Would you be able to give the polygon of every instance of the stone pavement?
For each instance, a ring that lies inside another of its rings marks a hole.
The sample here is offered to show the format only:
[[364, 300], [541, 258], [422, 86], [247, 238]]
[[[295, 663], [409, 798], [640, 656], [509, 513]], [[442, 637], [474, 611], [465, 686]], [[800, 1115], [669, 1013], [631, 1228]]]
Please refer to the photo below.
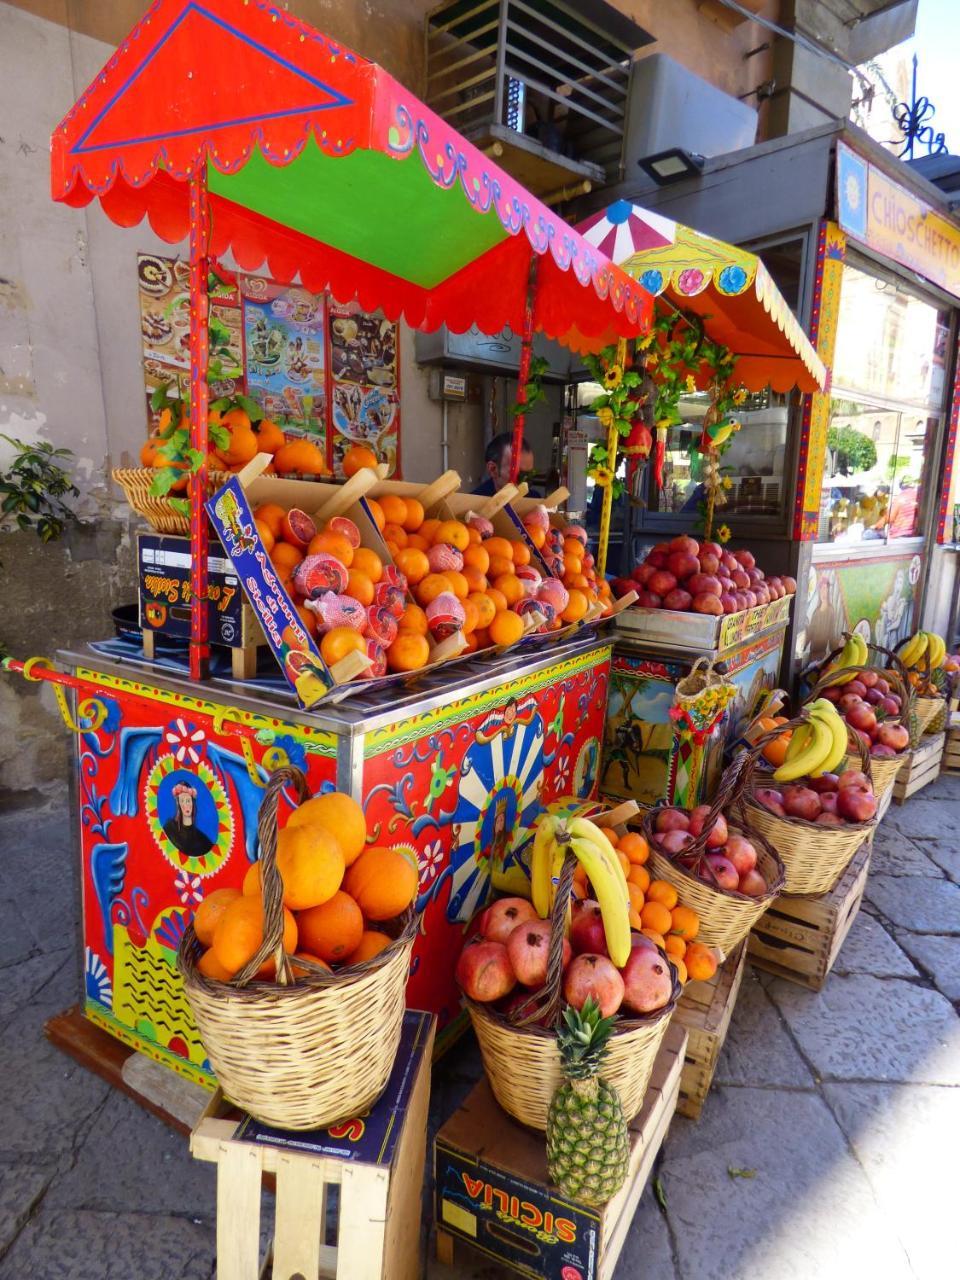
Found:
[[[748, 968], [712, 1092], [698, 1124], [676, 1117], [657, 1166], [666, 1209], [646, 1189], [617, 1271], [617, 1280], [852, 1280], [939, 1280], [956, 1272], [956, 1147], [960, 1123], [960, 779], [941, 778], [902, 808], [892, 807], [877, 834], [865, 902], [824, 990], [819, 995]], [[0, 1139], [0, 1280], [214, 1280], [214, 1171], [190, 1160], [184, 1140], [46, 1043], [42, 1022], [76, 1000], [80, 987], [75, 865], [65, 796], [59, 804], [0, 816], [0, 1075], [8, 1088]], [[433, 1124], [446, 1117], [468, 1090], [477, 1070], [472, 1040], [455, 1048], [434, 1074]], [[453, 1269], [427, 1261], [429, 1280], [490, 1280], [510, 1274], [462, 1250]]]

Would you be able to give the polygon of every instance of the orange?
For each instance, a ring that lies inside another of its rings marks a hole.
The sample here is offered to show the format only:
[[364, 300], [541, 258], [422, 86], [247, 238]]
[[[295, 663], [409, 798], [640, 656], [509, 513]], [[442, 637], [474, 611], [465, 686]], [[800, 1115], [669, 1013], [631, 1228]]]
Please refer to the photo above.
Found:
[[287, 511], [277, 503], [265, 503], [260, 505], [253, 511], [254, 519], [260, 524], [266, 524], [276, 541], [280, 538], [282, 525]]
[[374, 584], [367, 574], [350, 567], [348, 574], [348, 583], [345, 593], [365, 606], [370, 606], [374, 599]]
[[344, 453], [341, 464], [345, 476], [349, 478], [364, 468], [376, 468], [378, 464], [378, 459], [374, 451], [365, 446], [353, 444]]
[[561, 618], [566, 622], [572, 622], [577, 621], [585, 615], [589, 606], [587, 598], [581, 590], [574, 588], [569, 591], [569, 601], [567, 607], [561, 614]]
[[197, 968], [199, 972], [209, 979], [216, 981], [225, 982], [230, 980], [233, 974], [221, 964], [211, 948], [203, 953], [197, 963]]
[[512, 573], [505, 573], [494, 579], [493, 584], [494, 588], [502, 594], [509, 605], [515, 604], [524, 597], [525, 593], [522, 581]]
[[477, 569], [482, 574], [486, 574], [490, 564], [490, 555], [486, 547], [482, 545], [469, 545], [463, 553], [464, 565]]
[[670, 910], [677, 906], [678, 894], [674, 886], [663, 880], [653, 880], [649, 886], [647, 893], [647, 899], [661, 904]]
[[622, 852], [614, 845], [614, 851], [621, 866], [625, 878], [628, 877], [630, 870], [630, 864], [626, 854]]
[[[572, 891], [573, 897], [579, 900], [584, 900], [587, 895], [587, 891], [586, 886], [582, 883], [575, 882], [572, 887]], [[631, 912], [631, 917], [635, 916], [639, 925], [639, 917], [635, 912]]]
[[487, 588], [485, 594], [493, 601], [496, 611], [499, 612], [507, 610], [508, 604], [505, 594], [492, 586]]
[[252, 427], [256, 436], [258, 452], [275, 454], [285, 443], [286, 439], [282, 428], [271, 420], [266, 417]]
[[318, 619], [316, 614], [301, 604], [295, 606], [302, 623], [308, 634], [315, 638], [317, 634], [318, 624]]
[[295, 978], [306, 978], [312, 976], [310, 972], [305, 966], [296, 964], [296, 960], [305, 960], [311, 962], [316, 965], [329, 972], [331, 967], [318, 956], [314, 955], [300, 949], [290, 961], [292, 971]]
[[364, 574], [375, 584], [380, 581], [383, 575], [383, 562], [381, 558], [375, 551], [362, 546], [355, 549], [351, 568]]
[[650, 876], [646, 868], [631, 863], [627, 878], [629, 883], [636, 884], [645, 895], [650, 885]]
[[[263, 904], [260, 896], [240, 896], [226, 907], [216, 928], [212, 945], [216, 960], [231, 975], [236, 973], [251, 960], [263, 942]], [[284, 908], [283, 917], [283, 949], [290, 953], [295, 952], [297, 944], [297, 929], [293, 914]]]
[[[382, 532], [384, 538], [388, 545], [392, 544], [398, 550], [407, 546], [408, 535], [401, 525], [389, 522], [384, 525]], [[392, 549], [391, 554], [397, 554]]]
[[370, 498], [366, 498], [365, 500], [370, 510], [370, 512], [379, 530], [382, 531], [385, 524], [386, 523], [382, 508], [377, 500]]
[[395, 559], [399, 551], [403, 549], [400, 545], [388, 539], [384, 541], [386, 548], [391, 558]]
[[512, 556], [514, 564], [518, 566], [528, 565], [531, 560], [531, 553], [529, 547], [520, 539], [512, 541]]
[[398, 626], [400, 631], [410, 631], [423, 636], [427, 636], [428, 624], [425, 612], [419, 605], [411, 603], [407, 605], [399, 621]]
[[272, 552], [276, 540], [270, 528], [264, 523], [256, 519], [254, 522], [264, 548], [268, 555]]
[[603, 832], [605, 837], [612, 848], [616, 849], [619, 847], [620, 837], [614, 828], [610, 827], [602, 827]]
[[717, 959], [712, 949], [700, 942], [692, 942], [688, 945], [684, 959], [691, 980], [708, 981], [716, 972], [718, 965]]
[[687, 945], [683, 938], [675, 934], [670, 933], [665, 939], [665, 949], [667, 953], [674, 961], [679, 960], [683, 960], [686, 950]]
[[480, 592], [485, 590], [489, 584], [488, 579], [485, 575], [475, 568], [466, 564], [462, 571], [461, 571], [469, 586], [471, 592]]
[[359, 945], [344, 961], [344, 965], [356, 965], [371, 959], [382, 952], [393, 941], [387, 934], [372, 930], [364, 930]]
[[507, 539], [500, 536], [494, 535], [487, 539], [483, 544], [490, 557], [500, 557], [513, 563], [513, 551], [511, 542]]
[[671, 932], [690, 942], [696, 937], [700, 926], [700, 920], [698, 914], [691, 908], [680, 903], [671, 911], [672, 923]]
[[403, 499], [406, 509], [405, 519], [401, 522], [407, 531], [413, 533], [420, 529], [425, 520], [425, 512], [422, 504], [418, 499], [408, 497]]
[[575, 883], [587, 884], [588, 878], [586, 871], [582, 865], [578, 862], [575, 867], [573, 875], [573, 879]]
[[355, 549], [349, 541], [343, 534], [330, 530], [323, 530], [315, 535], [310, 542], [307, 549], [307, 554], [311, 555], [325, 553], [332, 555], [346, 567], [350, 568], [355, 556]]
[[465, 600], [469, 594], [470, 590], [470, 586], [466, 577], [461, 572], [454, 570], [446, 570], [443, 575], [447, 578], [453, 593], [459, 600]]
[[382, 846], [375, 846], [366, 850], [348, 870], [344, 882], [344, 890], [354, 898], [367, 919], [373, 921], [384, 921], [401, 914], [415, 899], [418, 888], [418, 873], [412, 862], [400, 851]]
[[633, 883], [627, 882], [627, 888], [630, 907], [635, 911], [641, 914], [642, 920], [642, 911], [645, 904], [645, 898], [641, 889]]
[[245, 874], [242, 884], [242, 892], [244, 896], [262, 896], [261, 865], [259, 860], [252, 863]]
[[464, 647], [462, 652], [475, 652], [479, 647], [475, 633], [464, 628], [463, 633]]
[[547, 534], [546, 530], [538, 526], [530, 526], [525, 526], [527, 534], [534, 546], [538, 549], [542, 549], [546, 542]]
[[430, 648], [426, 637], [411, 631], [401, 631], [387, 651], [387, 663], [390, 670], [396, 672], [418, 670], [429, 662]]
[[141, 448], [140, 456], [141, 464], [145, 467], [154, 467], [164, 464], [166, 460], [160, 458], [157, 452], [158, 448], [161, 443], [161, 437], [151, 435]]
[[429, 604], [442, 593], [451, 591], [451, 583], [444, 573], [430, 573], [418, 583], [414, 591], [416, 599], [420, 605], [425, 606]]
[[485, 649], [491, 646], [491, 642], [488, 629], [484, 628], [478, 627], [473, 634], [476, 644], [477, 649]]
[[324, 903], [297, 914], [299, 944], [328, 963], [340, 962], [359, 946], [363, 933], [364, 923], [360, 908], [352, 897], [343, 891], [339, 891]]
[[193, 919], [194, 929], [198, 939], [206, 948], [211, 945], [216, 927], [228, 905], [242, 895], [238, 890], [231, 888], [221, 888], [210, 893], [199, 905]]
[[497, 612], [494, 602], [490, 596], [481, 590], [468, 594], [467, 601], [475, 606], [478, 616], [478, 627], [485, 628], [489, 626]]
[[429, 560], [423, 550], [408, 547], [399, 550], [395, 558], [397, 567], [404, 574], [411, 585], [415, 585], [428, 575], [430, 571]]
[[456, 520], [446, 520], [440, 522], [433, 534], [433, 543], [449, 543], [464, 552], [470, 543], [469, 532], [466, 525]]
[[524, 635], [524, 626], [522, 618], [510, 610], [505, 609], [495, 615], [488, 628], [491, 642], [498, 646], [508, 646], [516, 643]]
[[293, 828], [289, 825], [279, 832], [277, 844], [277, 866], [283, 880], [285, 905], [292, 910], [302, 910], [328, 901], [340, 887], [345, 867], [343, 850], [336, 836], [327, 829], [314, 823]]
[[672, 917], [669, 909], [660, 902], [650, 898], [648, 891], [647, 899], [641, 913], [644, 928], [652, 929], [658, 933], [665, 934], [669, 931], [672, 925]]
[[645, 864], [649, 857], [649, 847], [647, 841], [640, 833], [629, 831], [620, 838], [619, 847], [626, 853], [632, 864], [641, 866]]
[[590, 582], [586, 575], [582, 574], [574, 574], [567, 585], [583, 591], [588, 594], [588, 599], [590, 592]]
[[433, 544], [435, 532], [439, 528], [441, 521], [435, 518], [428, 518], [423, 521], [418, 531], [419, 536], [427, 540], [428, 547]]
[[665, 949], [665, 939], [663, 935], [654, 929], [645, 926], [641, 931], [644, 935], [654, 941], [658, 947]]
[[791, 738], [791, 734], [782, 734], [767, 743], [762, 750], [762, 754], [765, 760], [777, 768], [784, 764]]
[[406, 547], [409, 548], [427, 552], [431, 544], [420, 533], [408, 533], [407, 538]]
[[464, 631], [469, 637], [475, 631], [479, 621], [479, 614], [476, 605], [468, 598], [462, 598], [462, 603], [465, 615], [465, 620], [463, 626]]
[[303, 559], [303, 553], [297, 548], [285, 542], [277, 542], [270, 554], [271, 562], [278, 571], [283, 570], [292, 571]]
[[491, 580], [507, 574], [513, 576], [515, 569], [512, 559], [495, 554], [489, 556], [489, 564], [487, 575]]
[[385, 519], [388, 525], [394, 524], [404, 528], [407, 520], [407, 507], [404, 499], [396, 495], [384, 495], [379, 500]]
[[298, 807], [291, 815], [286, 825], [285, 830], [317, 826], [323, 828], [335, 836], [344, 858], [345, 865], [350, 866], [362, 852], [365, 846], [367, 832], [365, 815], [359, 803], [346, 793], [328, 792], [311, 798]]
[[255, 457], [258, 451], [257, 438], [252, 428], [248, 415], [242, 409], [234, 408], [224, 415], [220, 424], [227, 428], [230, 434], [230, 439], [227, 447], [217, 450], [229, 465], [244, 465]]
[[328, 475], [328, 470], [323, 452], [313, 441], [301, 438], [285, 443], [274, 455], [273, 464], [278, 475], [294, 474], [307, 475]]
[[678, 979], [682, 986], [687, 983], [689, 976], [687, 968], [685, 958], [675, 958], [671, 957], [673, 963], [677, 970]]
[[638, 912], [631, 907], [628, 910], [628, 917], [631, 930], [642, 931], [642, 921]]
[[366, 653], [367, 643], [365, 639], [359, 632], [348, 626], [340, 626], [332, 629], [323, 636], [320, 647], [321, 656], [329, 668], [353, 651]]
[[581, 562], [585, 556], [586, 550], [580, 540], [574, 537], [565, 537], [563, 544], [563, 554], [565, 558], [569, 556]]

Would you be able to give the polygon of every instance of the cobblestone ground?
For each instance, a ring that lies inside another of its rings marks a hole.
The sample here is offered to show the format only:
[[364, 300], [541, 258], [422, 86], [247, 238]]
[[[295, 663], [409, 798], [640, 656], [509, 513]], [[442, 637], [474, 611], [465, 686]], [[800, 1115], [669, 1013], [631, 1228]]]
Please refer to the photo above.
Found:
[[[748, 968], [711, 1095], [698, 1124], [676, 1117], [657, 1167], [666, 1208], [646, 1189], [617, 1270], [617, 1280], [834, 1280], [871, 1275], [878, 1280], [939, 1280], [955, 1271], [956, 1142], [960, 1119], [960, 779], [942, 778], [902, 808], [892, 807], [877, 834], [864, 904], [824, 990], [818, 994]], [[0, 1076], [8, 1088], [0, 1137], [0, 1280], [214, 1280], [214, 1170], [190, 1160], [185, 1140], [52, 1047], [43, 1036], [43, 1021], [76, 1001], [80, 987], [74, 862], [65, 798], [62, 805], [0, 817]], [[454, 1050], [434, 1072], [433, 1124], [446, 1117], [467, 1091], [477, 1070], [472, 1041]], [[429, 1280], [488, 1279], [509, 1275], [463, 1250], [454, 1269], [426, 1262]]]

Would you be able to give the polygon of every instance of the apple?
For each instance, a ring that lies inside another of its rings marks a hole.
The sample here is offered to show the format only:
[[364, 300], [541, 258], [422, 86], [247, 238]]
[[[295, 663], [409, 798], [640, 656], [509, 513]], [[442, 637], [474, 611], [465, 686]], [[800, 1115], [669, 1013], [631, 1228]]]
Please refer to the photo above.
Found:
[[648, 583], [649, 579], [657, 570], [658, 566], [652, 565], [647, 560], [645, 562], [635, 567], [632, 571], [631, 576], [635, 583], [645, 587]]
[[720, 560], [718, 556], [701, 552], [698, 558], [699, 562], [700, 571], [709, 574], [717, 574], [720, 568]]
[[[511, 933], [506, 944], [507, 954], [518, 981], [524, 986], [538, 989], [546, 982], [552, 922], [546, 919], [539, 919], [520, 924]], [[562, 951], [564, 969], [570, 961], [572, 952], [570, 941], [564, 938]]]
[[456, 965], [455, 978], [468, 997], [479, 1002], [491, 1002], [499, 999], [513, 990], [516, 980], [505, 945], [499, 942], [485, 941], [469, 945], [463, 949]]
[[802, 786], [794, 786], [783, 789], [783, 803], [785, 811], [789, 816], [812, 822], [822, 810], [820, 796], [809, 788]]
[[[707, 836], [706, 843], [707, 848], [718, 849], [727, 843], [728, 835], [728, 829], [726, 820], [721, 813]], [[710, 812], [711, 806], [705, 804], [696, 807], [690, 814], [689, 831], [694, 837], [698, 837], [704, 829], [704, 823]]]
[[607, 956], [608, 952], [602, 920], [601, 909], [596, 901], [589, 899], [584, 899], [573, 914], [570, 930], [570, 944], [576, 954], [587, 953]]
[[670, 1001], [673, 991], [673, 977], [669, 963], [657, 948], [645, 948], [638, 945], [631, 950], [630, 956], [621, 971], [624, 987], [623, 1006], [638, 1014], [650, 1013], [665, 1007]]
[[655, 572], [648, 581], [647, 586], [650, 591], [662, 597], [674, 589], [677, 585], [677, 581], [674, 575], [665, 569], [660, 569]]
[[510, 897], [498, 900], [485, 910], [480, 919], [479, 924], [480, 931], [485, 940], [506, 944], [511, 933], [518, 924], [529, 922], [539, 918], [530, 901], [519, 897]]
[[698, 541], [688, 535], [681, 535], [672, 539], [669, 545], [669, 549], [673, 552], [682, 552], [690, 555], [696, 557], [701, 549]]
[[644, 590], [638, 591], [638, 597], [635, 605], [639, 607], [658, 609], [662, 603], [660, 595]]
[[778, 816], [785, 816], [782, 792], [774, 788], [766, 787], [760, 787], [755, 790], [754, 795], [757, 803]]
[[655, 822], [655, 831], [660, 832], [666, 832], [672, 830], [688, 831], [690, 827], [690, 815], [677, 808], [664, 808], [658, 812]]
[[890, 748], [895, 752], [904, 751], [909, 745], [910, 737], [909, 732], [903, 725], [895, 723], [883, 723], [879, 725], [876, 738], [877, 743]]
[[621, 1006], [625, 990], [623, 978], [608, 957], [595, 954], [582, 954], [573, 959], [564, 974], [563, 991], [566, 1002], [579, 1011], [591, 995], [599, 1006], [601, 1015], [605, 1017], [614, 1015]]
[[824, 773], [818, 777], [809, 779], [807, 783], [808, 788], [819, 794], [826, 792], [835, 792], [838, 787], [838, 775], [834, 773]]
[[849, 821], [857, 823], [868, 821], [875, 816], [877, 809], [877, 800], [871, 791], [847, 786], [838, 793], [838, 814]]
[[764, 895], [767, 891], [767, 884], [762, 873], [758, 870], [751, 868], [741, 875], [738, 886], [739, 891], [747, 896], [758, 897]]
[[679, 581], [689, 577], [698, 572], [700, 567], [698, 557], [683, 551], [674, 551], [668, 556], [666, 567]]
[[875, 713], [865, 702], [852, 707], [844, 713], [847, 723], [856, 730], [869, 734], [877, 727], [877, 719]]
[[739, 874], [734, 864], [722, 854], [706, 854], [706, 866], [701, 867], [699, 874], [702, 879], [712, 886], [728, 890], [737, 890], [739, 883]]
[[694, 596], [701, 594], [712, 594], [719, 597], [721, 593], [721, 585], [717, 576], [696, 572], [687, 579], [686, 587]]
[[692, 601], [692, 597], [689, 591], [677, 587], [666, 594], [663, 598], [662, 603], [662, 607], [669, 610], [684, 611], [689, 610]]
[[693, 611], [704, 614], [719, 616], [725, 612], [718, 594], [706, 593], [701, 593], [694, 596], [692, 603]]
[[756, 848], [751, 841], [735, 833], [729, 837], [724, 851], [725, 855], [735, 868], [739, 876], [742, 877], [756, 866], [758, 857]]
[[674, 855], [693, 843], [694, 838], [689, 832], [675, 829], [666, 832], [661, 835], [658, 842], [662, 850], [667, 854]]

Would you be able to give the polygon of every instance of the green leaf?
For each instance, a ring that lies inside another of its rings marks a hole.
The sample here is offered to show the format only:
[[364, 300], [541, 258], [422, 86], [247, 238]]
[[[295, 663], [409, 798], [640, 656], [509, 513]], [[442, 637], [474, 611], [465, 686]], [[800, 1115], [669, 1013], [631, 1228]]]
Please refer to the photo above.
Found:
[[197, 449], [189, 448], [184, 451], [183, 458], [189, 465], [192, 472], [197, 472], [205, 460], [206, 454], [202, 451]]
[[263, 408], [256, 400], [248, 396], [241, 394], [234, 395], [234, 401], [238, 405], [246, 412], [252, 423], [261, 421], [264, 416]]
[[179, 469], [171, 467], [165, 467], [157, 470], [149, 491], [151, 496], [162, 497], [166, 495], [177, 481], [182, 478], [182, 473]]
[[665, 1191], [663, 1186], [662, 1179], [658, 1176], [654, 1181], [654, 1191], [656, 1199], [662, 1210], [665, 1212], [667, 1211], [667, 1200]]
[[152, 393], [150, 399], [150, 406], [153, 411], [161, 411], [166, 405], [169, 389], [171, 384], [169, 382], [159, 385]]
[[220, 397], [208, 405], [208, 412], [218, 412], [222, 413], [226, 411], [231, 407], [233, 402], [231, 397]]
[[2, 509], [3, 513], [8, 514], [12, 512], [18, 508], [20, 504], [20, 497], [16, 492], [12, 492], [3, 500]]
[[230, 442], [230, 433], [228, 429], [218, 424], [210, 424], [208, 433], [210, 441], [219, 449], [228, 449]]
[[182, 516], [186, 517], [190, 517], [190, 503], [188, 499], [176, 497], [170, 497], [169, 502], [170, 506], [178, 513]]
[[756, 1176], [756, 1169], [739, 1168], [732, 1166], [728, 1166], [727, 1172], [732, 1181], [738, 1178], [745, 1179], [754, 1179]]

